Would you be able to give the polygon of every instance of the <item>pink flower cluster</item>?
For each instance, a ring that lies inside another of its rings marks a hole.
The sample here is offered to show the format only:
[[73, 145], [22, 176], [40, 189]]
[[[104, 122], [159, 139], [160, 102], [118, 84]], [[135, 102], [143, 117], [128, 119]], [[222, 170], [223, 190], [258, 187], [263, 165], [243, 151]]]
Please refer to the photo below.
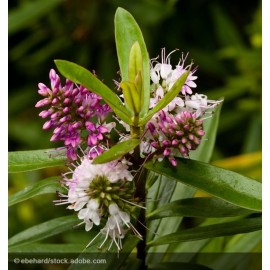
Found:
[[[77, 159], [76, 148], [82, 144], [87, 144], [91, 150], [91, 147], [96, 146], [107, 136], [108, 136], [111, 128], [105, 121], [109, 112], [111, 112], [110, 106], [102, 103], [102, 98], [82, 86], [78, 86], [69, 80], [66, 80], [65, 85], [61, 85], [60, 77], [56, 74], [55, 70], [51, 69], [49, 75], [51, 83], [51, 89], [42, 83], [37, 84], [39, 88], [38, 93], [45, 98], [36, 103], [37, 108], [48, 106], [50, 108], [40, 112], [39, 116], [43, 118], [49, 118], [43, 126], [43, 129], [54, 129], [51, 141], [63, 141], [66, 147], [68, 159], [69, 158], [73, 160]], [[95, 123], [89, 120], [95, 117], [96, 119]]]
[[152, 136], [148, 136], [148, 141], [153, 148], [156, 156], [162, 156], [166, 157], [170, 161], [173, 166], [177, 165], [176, 159], [174, 157], [180, 155], [186, 157], [188, 156], [190, 151], [195, 149], [199, 146], [201, 139], [205, 133], [203, 129], [203, 120], [198, 120], [196, 114], [190, 112], [184, 111], [178, 114], [174, 115], [164, 112], [162, 109], [155, 117], [152, 121], [147, 124], [148, 128]]

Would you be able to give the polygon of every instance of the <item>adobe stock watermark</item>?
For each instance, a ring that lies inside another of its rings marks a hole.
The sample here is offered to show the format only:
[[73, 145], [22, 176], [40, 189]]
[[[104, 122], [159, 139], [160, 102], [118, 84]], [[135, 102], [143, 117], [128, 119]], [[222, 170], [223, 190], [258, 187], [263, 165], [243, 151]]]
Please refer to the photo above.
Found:
[[78, 258], [74, 259], [66, 258], [14, 258], [13, 262], [16, 264], [106, 264], [106, 259], [94, 259]]

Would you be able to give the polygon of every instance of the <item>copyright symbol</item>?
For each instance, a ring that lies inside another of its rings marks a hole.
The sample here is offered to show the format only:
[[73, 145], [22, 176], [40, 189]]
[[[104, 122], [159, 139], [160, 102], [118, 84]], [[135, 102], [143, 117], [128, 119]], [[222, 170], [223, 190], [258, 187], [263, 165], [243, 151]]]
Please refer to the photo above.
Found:
[[19, 258], [15, 258], [14, 261], [15, 265], [16, 264], [20, 263], [20, 259]]

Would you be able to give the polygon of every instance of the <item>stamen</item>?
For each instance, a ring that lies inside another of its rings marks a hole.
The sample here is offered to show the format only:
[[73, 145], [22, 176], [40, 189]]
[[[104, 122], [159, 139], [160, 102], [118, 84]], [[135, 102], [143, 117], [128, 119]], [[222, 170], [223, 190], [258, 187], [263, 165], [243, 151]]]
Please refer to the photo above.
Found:
[[166, 63], [170, 64], [170, 58], [169, 58], [171, 54], [177, 51], [179, 51], [179, 49], [176, 49], [174, 50], [167, 55], [166, 59]]
[[88, 244], [86, 247], [87, 248], [91, 245], [94, 240], [102, 233], [100, 231]]
[[120, 227], [117, 220], [115, 216], [113, 216], [117, 225], [118, 231], [120, 236], [121, 235], [122, 235]]
[[130, 204], [138, 207], [144, 209], [145, 209], [147, 208], [140, 205], [130, 202], [124, 199], [119, 197], [120, 200], [121, 198], [121, 200], [126, 202]]
[[102, 247], [107, 240], [109, 233], [109, 229], [108, 227], [106, 234], [104, 241], [103, 241], [99, 247], [100, 249]]

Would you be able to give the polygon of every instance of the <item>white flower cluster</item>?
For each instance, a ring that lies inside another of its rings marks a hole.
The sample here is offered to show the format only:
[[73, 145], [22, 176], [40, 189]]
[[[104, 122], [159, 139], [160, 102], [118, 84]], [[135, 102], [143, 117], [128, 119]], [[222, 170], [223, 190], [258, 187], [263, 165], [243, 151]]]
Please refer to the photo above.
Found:
[[[102, 179], [106, 179], [103, 181], [107, 181], [108, 185], [123, 181], [132, 181], [133, 177], [128, 168], [127, 162], [125, 160], [121, 161], [117, 160], [103, 164], [92, 164], [92, 161], [86, 156], [82, 158], [81, 163], [72, 173], [72, 177], [68, 179], [67, 174], [64, 177], [65, 183], [68, 188], [68, 195], [61, 194], [59, 195], [63, 198], [56, 202], [56, 204], [70, 204], [67, 208], [78, 212], [78, 218], [84, 221], [77, 225], [85, 224], [85, 230], [90, 231], [93, 227], [93, 225], [100, 225], [101, 219], [104, 214], [103, 206], [104, 202], [102, 198], [106, 196], [106, 192], [111, 190], [110, 186], [105, 187], [103, 191], [100, 191], [98, 196], [96, 192], [96, 197], [91, 194], [96, 191], [91, 189], [91, 183], [96, 180], [97, 187]], [[108, 218], [105, 227], [101, 229], [99, 234], [105, 235], [105, 239], [100, 246], [100, 249], [110, 236], [111, 240], [112, 238], [109, 250], [114, 242], [118, 250], [121, 250], [122, 246], [121, 239], [123, 239], [127, 231], [131, 228], [140, 239], [141, 237], [130, 221], [130, 214], [121, 210], [114, 200], [112, 200], [108, 207]], [[88, 245], [89, 246], [94, 241], [95, 237]]]
[[[151, 60], [150, 78], [153, 83], [154, 89], [152, 95], [150, 99], [150, 108], [156, 107], [155, 106], [173, 86], [178, 79], [186, 72], [188, 71], [192, 64], [185, 66], [184, 65], [187, 58], [188, 54], [182, 56], [175, 68], [170, 64], [170, 55], [178, 50], [175, 50], [169, 53], [167, 57], [165, 54], [165, 48], [163, 48], [161, 55], [161, 64], [156, 60], [157, 58]], [[185, 83], [179, 91], [180, 96], [175, 97], [163, 110], [166, 112], [171, 112], [175, 110], [176, 113], [179, 113], [183, 111], [196, 112], [197, 117], [201, 116], [209, 109], [216, 107], [219, 101], [212, 100], [208, 100], [206, 95], [202, 94], [193, 94], [192, 88], [198, 87], [194, 81], [198, 77], [193, 75], [196, 72], [197, 68], [190, 71]]]

